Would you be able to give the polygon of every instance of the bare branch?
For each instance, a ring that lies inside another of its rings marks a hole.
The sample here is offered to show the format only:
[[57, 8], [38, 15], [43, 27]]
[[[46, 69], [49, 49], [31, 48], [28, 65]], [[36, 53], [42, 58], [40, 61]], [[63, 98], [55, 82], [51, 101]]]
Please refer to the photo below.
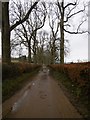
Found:
[[16, 27], [24, 22], [28, 19], [30, 14], [35, 6], [37, 5], [39, 0], [33, 4], [23, 19], [18, 21], [13, 25], [10, 27], [10, 31], [11, 31]]
[[69, 6], [71, 5], [76, 6], [76, 2], [74, 3], [69, 3], [63, 8], [65, 9]]
[[59, 2], [57, 2], [56, 5], [58, 6], [60, 13], [61, 15], [62, 13], [61, 7]]
[[28, 40], [27, 30], [26, 29], [24, 25], [22, 23], [22, 26], [24, 30], [26, 40]]
[[79, 31], [73, 32], [75, 31], [71, 32], [73, 31], [69, 31], [65, 29], [64, 30], [64, 31], [70, 34], [83, 34], [89, 32], [87, 31]]
[[70, 14], [76, 7], [75, 5], [71, 10], [68, 6], [69, 11], [66, 15], [68, 16], [66, 18], [67, 20], [63, 22], [67, 22], [69, 20], [67, 18]]
[[79, 13], [84, 11], [85, 9], [84, 10], [80, 10], [80, 11], [74, 13], [67, 18], [70, 18], [75, 15]]
[[76, 12], [69, 16], [67, 16], [66, 21], [63, 22], [67, 22], [69, 18], [72, 18], [70, 17], [74, 16], [79, 13], [84, 12], [85, 8], [84, 6], [84, 9]]
[[54, 38], [56, 39], [57, 33], [59, 28], [60, 22], [57, 23], [56, 32], [54, 29], [54, 20], [52, 18], [52, 24], [51, 26], [50, 20], [50, 16], [48, 17], [49, 19], [49, 25], [50, 27]]
[[86, 19], [82, 21], [79, 25], [77, 29], [78, 32], [82, 24], [86, 21], [88, 20]]

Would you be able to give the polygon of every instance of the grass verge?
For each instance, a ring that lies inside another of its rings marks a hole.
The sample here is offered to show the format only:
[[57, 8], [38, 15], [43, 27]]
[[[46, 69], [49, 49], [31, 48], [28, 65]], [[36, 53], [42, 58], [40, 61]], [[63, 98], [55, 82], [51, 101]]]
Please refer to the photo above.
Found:
[[50, 75], [51, 73], [51, 77], [52, 76], [57, 80], [58, 80], [60, 86], [63, 90], [66, 95], [72, 103], [77, 109], [80, 114], [83, 114], [81, 115], [85, 118], [88, 118], [88, 96], [81, 95], [78, 99], [78, 97], [81, 92], [81, 89], [77, 87], [78, 86], [74, 83], [72, 83], [72, 81], [64, 74], [57, 71], [51, 70]]

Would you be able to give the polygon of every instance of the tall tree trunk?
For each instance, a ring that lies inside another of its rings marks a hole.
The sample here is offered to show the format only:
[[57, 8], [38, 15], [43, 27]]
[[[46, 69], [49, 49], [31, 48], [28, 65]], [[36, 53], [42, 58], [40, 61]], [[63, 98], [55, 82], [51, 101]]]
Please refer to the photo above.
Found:
[[10, 30], [9, 19], [9, 2], [4, 2], [6, 3], [2, 2], [2, 61], [5, 62], [10, 63], [11, 61], [11, 57], [10, 56], [11, 52], [10, 47], [10, 32], [9, 28]]
[[54, 48], [52, 46], [51, 55], [51, 64], [54, 64]]
[[34, 63], [37, 64], [37, 60], [36, 51], [35, 49], [33, 57], [34, 59]]
[[54, 64], [54, 41], [52, 44], [50, 41], [50, 50], [51, 48], [50, 55], [50, 64]]
[[34, 54], [33, 59], [34, 57], [34, 63], [37, 64], [37, 52], [36, 54], [37, 50], [36, 52], [36, 46], [34, 46]]
[[31, 62], [31, 41], [29, 39], [28, 44], [28, 62]]
[[60, 27], [61, 31], [60, 29], [61, 36], [60, 45], [60, 63], [63, 64], [64, 64], [64, 34], [63, 25], [63, 21], [61, 21]]
[[64, 64], [64, 0], [63, 0], [61, 8], [62, 8], [61, 16], [60, 27], [60, 33], [61, 37], [60, 44], [60, 63], [63, 64]]
[[42, 44], [41, 51], [41, 59], [40, 57], [41, 61], [41, 64], [44, 64], [44, 49]]
[[55, 47], [55, 40], [54, 38], [53, 45], [53, 64], [55, 64], [55, 50], [56, 52]]
[[36, 49], [37, 45], [37, 41], [36, 38], [37, 32], [36, 30], [33, 37], [34, 39], [33, 49], [34, 53], [33, 57], [35, 65], [37, 62], [37, 47]]

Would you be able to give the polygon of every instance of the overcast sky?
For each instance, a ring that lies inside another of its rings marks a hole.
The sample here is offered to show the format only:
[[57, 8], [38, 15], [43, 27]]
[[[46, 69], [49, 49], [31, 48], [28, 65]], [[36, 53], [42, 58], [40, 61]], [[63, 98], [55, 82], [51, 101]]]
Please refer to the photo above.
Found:
[[[87, 34], [79, 35], [81, 34], [77, 35], [66, 34], [66, 39], [70, 40], [69, 41], [70, 47], [70, 52], [68, 56], [66, 57], [65, 58], [65, 62], [73, 62], [71, 61], [76, 62], [79, 60], [83, 61], [85, 61], [83, 60], [88, 61], [88, 34], [86, 33]], [[77, 24], [78, 20], [79, 20], [80, 14], [77, 16], [78, 17], [73, 20], [75, 25]], [[88, 22], [85, 24], [84, 24], [83, 28], [88, 29]], [[90, 0], [78, 0], [82, 3], [85, 1], [85, 2]], [[74, 0], [64, 0], [67, 4], [68, 1], [71, 2]], [[48, 27], [44, 27], [46, 30]], [[51, 1], [53, 0], [51, 0], [49, 0]], [[47, 26], [47, 24], [45, 25]], [[57, 0], [54, 0], [55, 1]]]
[[[88, 60], [88, 35], [87, 34], [79, 35], [71, 35], [67, 34], [66, 36], [69, 41], [70, 47], [70, 54], [65, 58], [65, 62], [72, 62], [72, 61], [76, 62], [78, 60]], [[48, 26], [46, 23], [46, 26], [43, 28], [47, 30]], [[88, 28], [88, 23], [83, 27]], [[85, 0], [79, 0], [83, 2]], [[1, 54], [1, 48], [0, 50], [0, 56]], [[0, 39], [1, 37], [1, 32], [0, 34]], [[71, 1], [69, 0], [64, 0], [67, 1]], [[1, 46], [1, 42], [0, 43], [0, 48]], [[76, 20], [76, 22], [75, 25], [77, 22]], [[90, 0], [86, 0], [88, 1]], [[1, 41], [1, 38], [0, 40]]]
[[[67, 62], [73, 61], [77, 62], [75, 61], [79, 60], [83, 61], [81, 60], [87, 60], [88, 62], [88, 34], [86, 33], [87, 34], [79, 35], [69, 35], [69, 37], [67, 37], [71, 40], [69, 40], [70, 44], [70, 53], [68, 57], [66, 59]], [[88, 28], [88, 22], [83, 26], [86, 28]], [[76, 24], [77, 24], [78, 18], [79, 18], [77, 15], [77, 19], [75, 23]], [[80, 0], [80, 3], [82, 1], [83, 3], [83, 0]]]

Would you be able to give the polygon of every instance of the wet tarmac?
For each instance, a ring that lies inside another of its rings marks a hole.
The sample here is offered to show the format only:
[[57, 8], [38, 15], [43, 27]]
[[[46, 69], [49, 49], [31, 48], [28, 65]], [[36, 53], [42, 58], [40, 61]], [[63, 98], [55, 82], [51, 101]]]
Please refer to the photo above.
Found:
[[[38, 72], [40, 73], [36, 76], [35, 77], [32, 82], [28, 83], [22, 91], [18, 93], [19, 94], [6, 101], [3, 105], [3, 110], [5, 116], [5, 110], [7, 110], [10, 112], [7, 112], [6, 117], [9, 118], [82, 118], [82, 117], [77, 111], [64, 94], [62, 90], [59, 86], [57, 82], [51, 77], [49, 75], [49, 69], [44, 66], [42, 70]], [[10, 103], [11, 105], [8, 104]]]

